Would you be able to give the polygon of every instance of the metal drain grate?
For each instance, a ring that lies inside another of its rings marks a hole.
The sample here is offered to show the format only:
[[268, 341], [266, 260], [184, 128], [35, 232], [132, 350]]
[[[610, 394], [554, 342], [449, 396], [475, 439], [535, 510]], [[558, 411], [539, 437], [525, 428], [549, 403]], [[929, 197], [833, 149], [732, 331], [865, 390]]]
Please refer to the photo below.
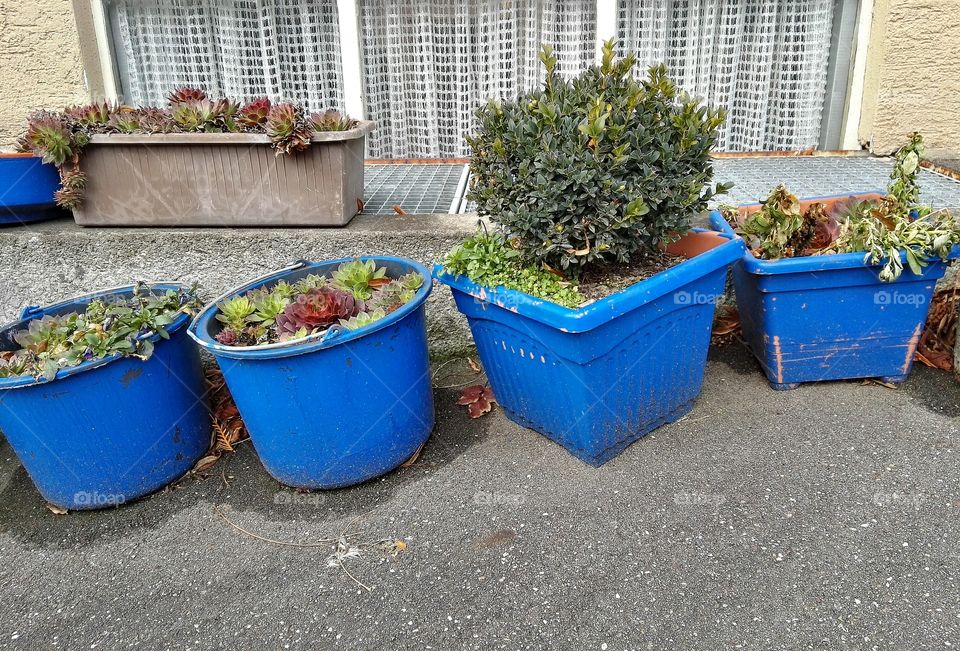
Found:
[[368, 164], [365, 168], [365, 195], [364, 214], [397, 214], [393, 206], [398, 206], [408, 214], [455, 213], [459, 210], [468, 174], [468, 166], [461, 164]]
[[[735, 187], [717, 203], [740, 204], [757, 202], [766, 197], [777, 184], [783, 182], [795, 194], [801, 197], [808, 197], [886, 189], [893, 164], [892, 158], [852, 157], [806, 157], [800, 158], [772, 157], [768, 158], [723, 158], [714, 160], [715, 180], [734, 183]], [[936, 208], [960, 208], [960, 182], [923, 168], [920, 175], [921, 201]]]
[[[893, 164], [892, 158], [866, 157], [787, 157], [745, 158], [722, 158], [714, 160], [715, 180], [719, 182], [732, 182], [736, 187], [713, 204], [725, 203], [736, 205], [761, 201], [780, 182], [786, 183], [789, 189], [800, 197], [808, 197], [886, 189]], [[960, 182], [924, 168], [920, 174], [921, 202], [936, 208], [960, 209]], [[464, 200], [461, 212], [476, 212], [476, 204]]]

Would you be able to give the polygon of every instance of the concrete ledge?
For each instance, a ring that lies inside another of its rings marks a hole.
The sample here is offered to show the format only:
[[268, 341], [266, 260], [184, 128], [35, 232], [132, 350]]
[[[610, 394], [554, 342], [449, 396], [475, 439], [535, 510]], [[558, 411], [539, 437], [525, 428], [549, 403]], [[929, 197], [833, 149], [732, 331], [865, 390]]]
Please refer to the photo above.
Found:
[[[250, 279], [300, 259], [318, 260], [372, 254], [406, 256], [429, 266], [441, 259], [445, 253], [476, 229], [476, 215], [427, 215], [389, 216], [379, 215], [359, 216], [346, 228], [315, 229], [111, 228], [81, 228], [68, 219], [0, 229], [0, 320], [15, 320], [24, 305], [42, 305], [97, 289], [129, 284], [137, 280], [201, 282], [203, 298], [209, 299]], [[448, 289], [437, 287], [427, 304], [428, 326], [433, 356], [446, 356], [461, 353], [473, 345], [465, 319], [457, 312]]]

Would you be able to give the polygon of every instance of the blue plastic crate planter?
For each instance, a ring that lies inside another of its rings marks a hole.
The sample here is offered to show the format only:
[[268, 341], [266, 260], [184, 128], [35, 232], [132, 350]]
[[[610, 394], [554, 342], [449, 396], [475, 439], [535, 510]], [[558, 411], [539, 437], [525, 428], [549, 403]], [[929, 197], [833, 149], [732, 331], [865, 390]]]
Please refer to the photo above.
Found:
[[41, 159], [30, 154], [0, 154], [0, 225], [16, 225], [44, 220], [69, 214], [56, 206], [54, 196], [60, 185], [59, 173], [54, 165], [42, 163]]
[[[67, 509], [92, 509], [113, 506], [156, 491], [189, 471], [210, 445], [211, 427], [198, 351], [185, 332], [190, 316], [181, 313], [166, 329], [170, 336], [169, 341], [153, 335], [154, 351], [148, 361], [115, 355], [59, 370], [54, 379], [47, 381], [30, 377], [0, 378], [0, 428], [43, 497], [49, 502]], [[132, 296], [132, 286], [90, 294], [42, 308], [25, 308], [21, 320], [0, 328], [0, 350], [19, 349], [11, 336], [36, 318], [85, 310], [91, 299]], [[151, 284], [150, 289], [156, 292], [187, 289], [179, 284]]]
[[413, 300], [371, 325], [352, 331], [335, 326], [322, 334], [275, 344], [245, 347], [224, 346], [214, 339], [222, 327], [215, 317], [221, 301], [282, 280], [293, 283], [309, 274], [329, 275], [348, 258], [318, 263], [303, 261], [237, 288], [212, 302], [194, 319], [189, 332], [196, 342], [215, 356], [265, 469], [282, 484], [307, 489], [328, 489], [354, 485], [389, 472], [410, 458], [429, 438], [435, 419], [428, 353], [424, 303], [432, 288], [428, 270], [414, 261], [392, 257], [369, 257], [392, 278], [411, 272], [421, 273], [425, 281]]
[[[895, 282], [881, 282], [878, 275], [881, 265], [866, 264], [864, 253], [831, 254], [774, 260], [759, 260], [748, 250], [733, 268], [733, 278], [744, 338], [766, 374], [772, 387], [778, 390], [792, 389], [805, 382], [865, 378], [879, 378], [894, 385], [904, 381], [910, 372], [918, 342], [925, 324], [936, 282], [944, 275], [947, 264], [939, 259], [931, 260], [920, 275], [914, 275], [905, 264], [903, 274]], [[840, 201], [880, 199], [883, 195], [877, 192], [801, 199], [803, 209], [815, 200], [830, 206]], [[710, 214], [710, 224], [717, 232], [732, 233], [732, 228], [717, 210]], [[740, 207], [741, 217], [758, 210], [760, 203]], [[951, 258], [956, 258], [959, 251], [955, 248]]]
[[724, 292], [727, 265], [743, 256], [741, 238], [695, 230], [668, 249], [691, 259], [619, 292], [575, 311], [513, 290], [478, 286], [464, 276], [451, 276], [438, 264], [434, 269], [435, 278], [451, 287], [458, 309], [467, 316], [480, 357], [496, 398], [511, 420], [542, 433], [585, 462], [599, 467], [645, 434], [688, 413], [700, 392], [717, 298]]

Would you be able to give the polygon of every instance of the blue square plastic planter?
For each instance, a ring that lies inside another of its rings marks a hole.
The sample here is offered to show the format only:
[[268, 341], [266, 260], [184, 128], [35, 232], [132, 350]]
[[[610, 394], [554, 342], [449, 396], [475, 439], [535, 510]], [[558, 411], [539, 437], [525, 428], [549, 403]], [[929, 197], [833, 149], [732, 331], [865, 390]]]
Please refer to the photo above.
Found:
[[438, 264], [434, 269], [435, 278], [451, 287], [458, 309], [467, 316], [482, 363], [498, 402], [513, 421], [544, 434], [588, 464], [600, 466], [648, 432], [689, 412], [701, 389], [716, 299], [723, 294], [727, 266], [743, 254], [742, 239], [697, 230], [684, 237], [670, 249], [692, 259], [576, 311], [513, 290], [478, 286], [464, 276], [451, 276]]
[[[198, 351], [185, 332], [189, 317], [182, 313], [167, 329], [171, 339], [165, 340], [154, 334], [155, 351], [148, 361], [116, 355], [60, 370], [52, 381], [43, 381], [30, 377], [0, 378], [0, 428], [45, 500], [67, 509], [92, 509], [113, 506], [158, 490], [189, 471], [210, 445], [211, 427]], [[48, 314], [61, 314], [83, 310], [93, 298], [130, 297], [132, 286], [90, 294], [43, 308], [25, 308], [21, 320], [0, 328], [0, 350], [19, 349], [11, 335], [27, 326], [28, 322]], [[157, 292], [187, 288], [177, 284], [154, 284], [149, 287]]]
[[68, 214], [56, 206], [54, 196], [60, 185], [59, 173], [54, 165], [42, 163], [41, 159], [30, 154], [0, 154], [0, 225], [15, 225], [44, 220]]
[[[864, 261], [864, 253], [835, 254], [762, 261], [748, 251], [733, 268], [733, 278], [744, 338], [765, 372], [772, 387], [778, 390], [792, 389], [805, 382], [876, 377], [894, 384], [904, 381], [910, 372], [916, 348], [926, 320], [936, 283], [945, 273], [946, 263], [938, 259], [931, 260], [920, 275], [914, 275], [907, 267], [896, 282], [879, 281], [880, 265], [870, 265]], [[829, 204], [852, 199], [879, 199], [883, 194], [873, 192], [854, 195], [837, 195], [801, 200], [804, 207], [815, 200]], [[717, 210], [710, 215], [711, 226], [718, 231], [728, 233], [734, 232], [721, 214]], [[741, 206], [741, 214], [748, 214], [760, 205]], [[960, 250], [955, 248], [950, 258], [956, 257]]]
[[435, 420], [428, 354], [424, 303], [432, 288], [429, 273], [421, 264], [403, 258], [370, 257], [392, 277], [416, 271], [426, 280], [411, 302], [373, 324], [351, 332], [335, 326], [321, 335], [274, 344], [250, 347], [233, 347], [220, 344], [214, 338], [221, 328], [215, 317], [219, 301], [285, 280], [292, 283], [309, 274], [328, 275], [347, 259], [318, 263], [304, 261], [251, 282], [215, 300], [198, 315], [190, 326], [190, 336], [215, 356], [266, 471], [283, 484], [307, 489], [344, 487], [378, 477], [407, 461], [429, 437]]

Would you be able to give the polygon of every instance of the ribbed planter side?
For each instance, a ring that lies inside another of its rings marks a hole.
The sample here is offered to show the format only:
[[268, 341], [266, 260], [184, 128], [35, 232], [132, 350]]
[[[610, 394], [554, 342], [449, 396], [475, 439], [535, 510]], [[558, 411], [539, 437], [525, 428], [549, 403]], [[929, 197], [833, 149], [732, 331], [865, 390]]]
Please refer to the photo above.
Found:
[[277, 156], [265, 134], [210, 134], [96, 135], [84, 151], [80, 166], [89, 179], [82, 204], [73, 214], [78, 225], [89, 226], [345, 226], [358, 211], [363, 194], [365, 136], [375, 125], [366, 121], [349, 131], [317, 133], [307, 151]]

